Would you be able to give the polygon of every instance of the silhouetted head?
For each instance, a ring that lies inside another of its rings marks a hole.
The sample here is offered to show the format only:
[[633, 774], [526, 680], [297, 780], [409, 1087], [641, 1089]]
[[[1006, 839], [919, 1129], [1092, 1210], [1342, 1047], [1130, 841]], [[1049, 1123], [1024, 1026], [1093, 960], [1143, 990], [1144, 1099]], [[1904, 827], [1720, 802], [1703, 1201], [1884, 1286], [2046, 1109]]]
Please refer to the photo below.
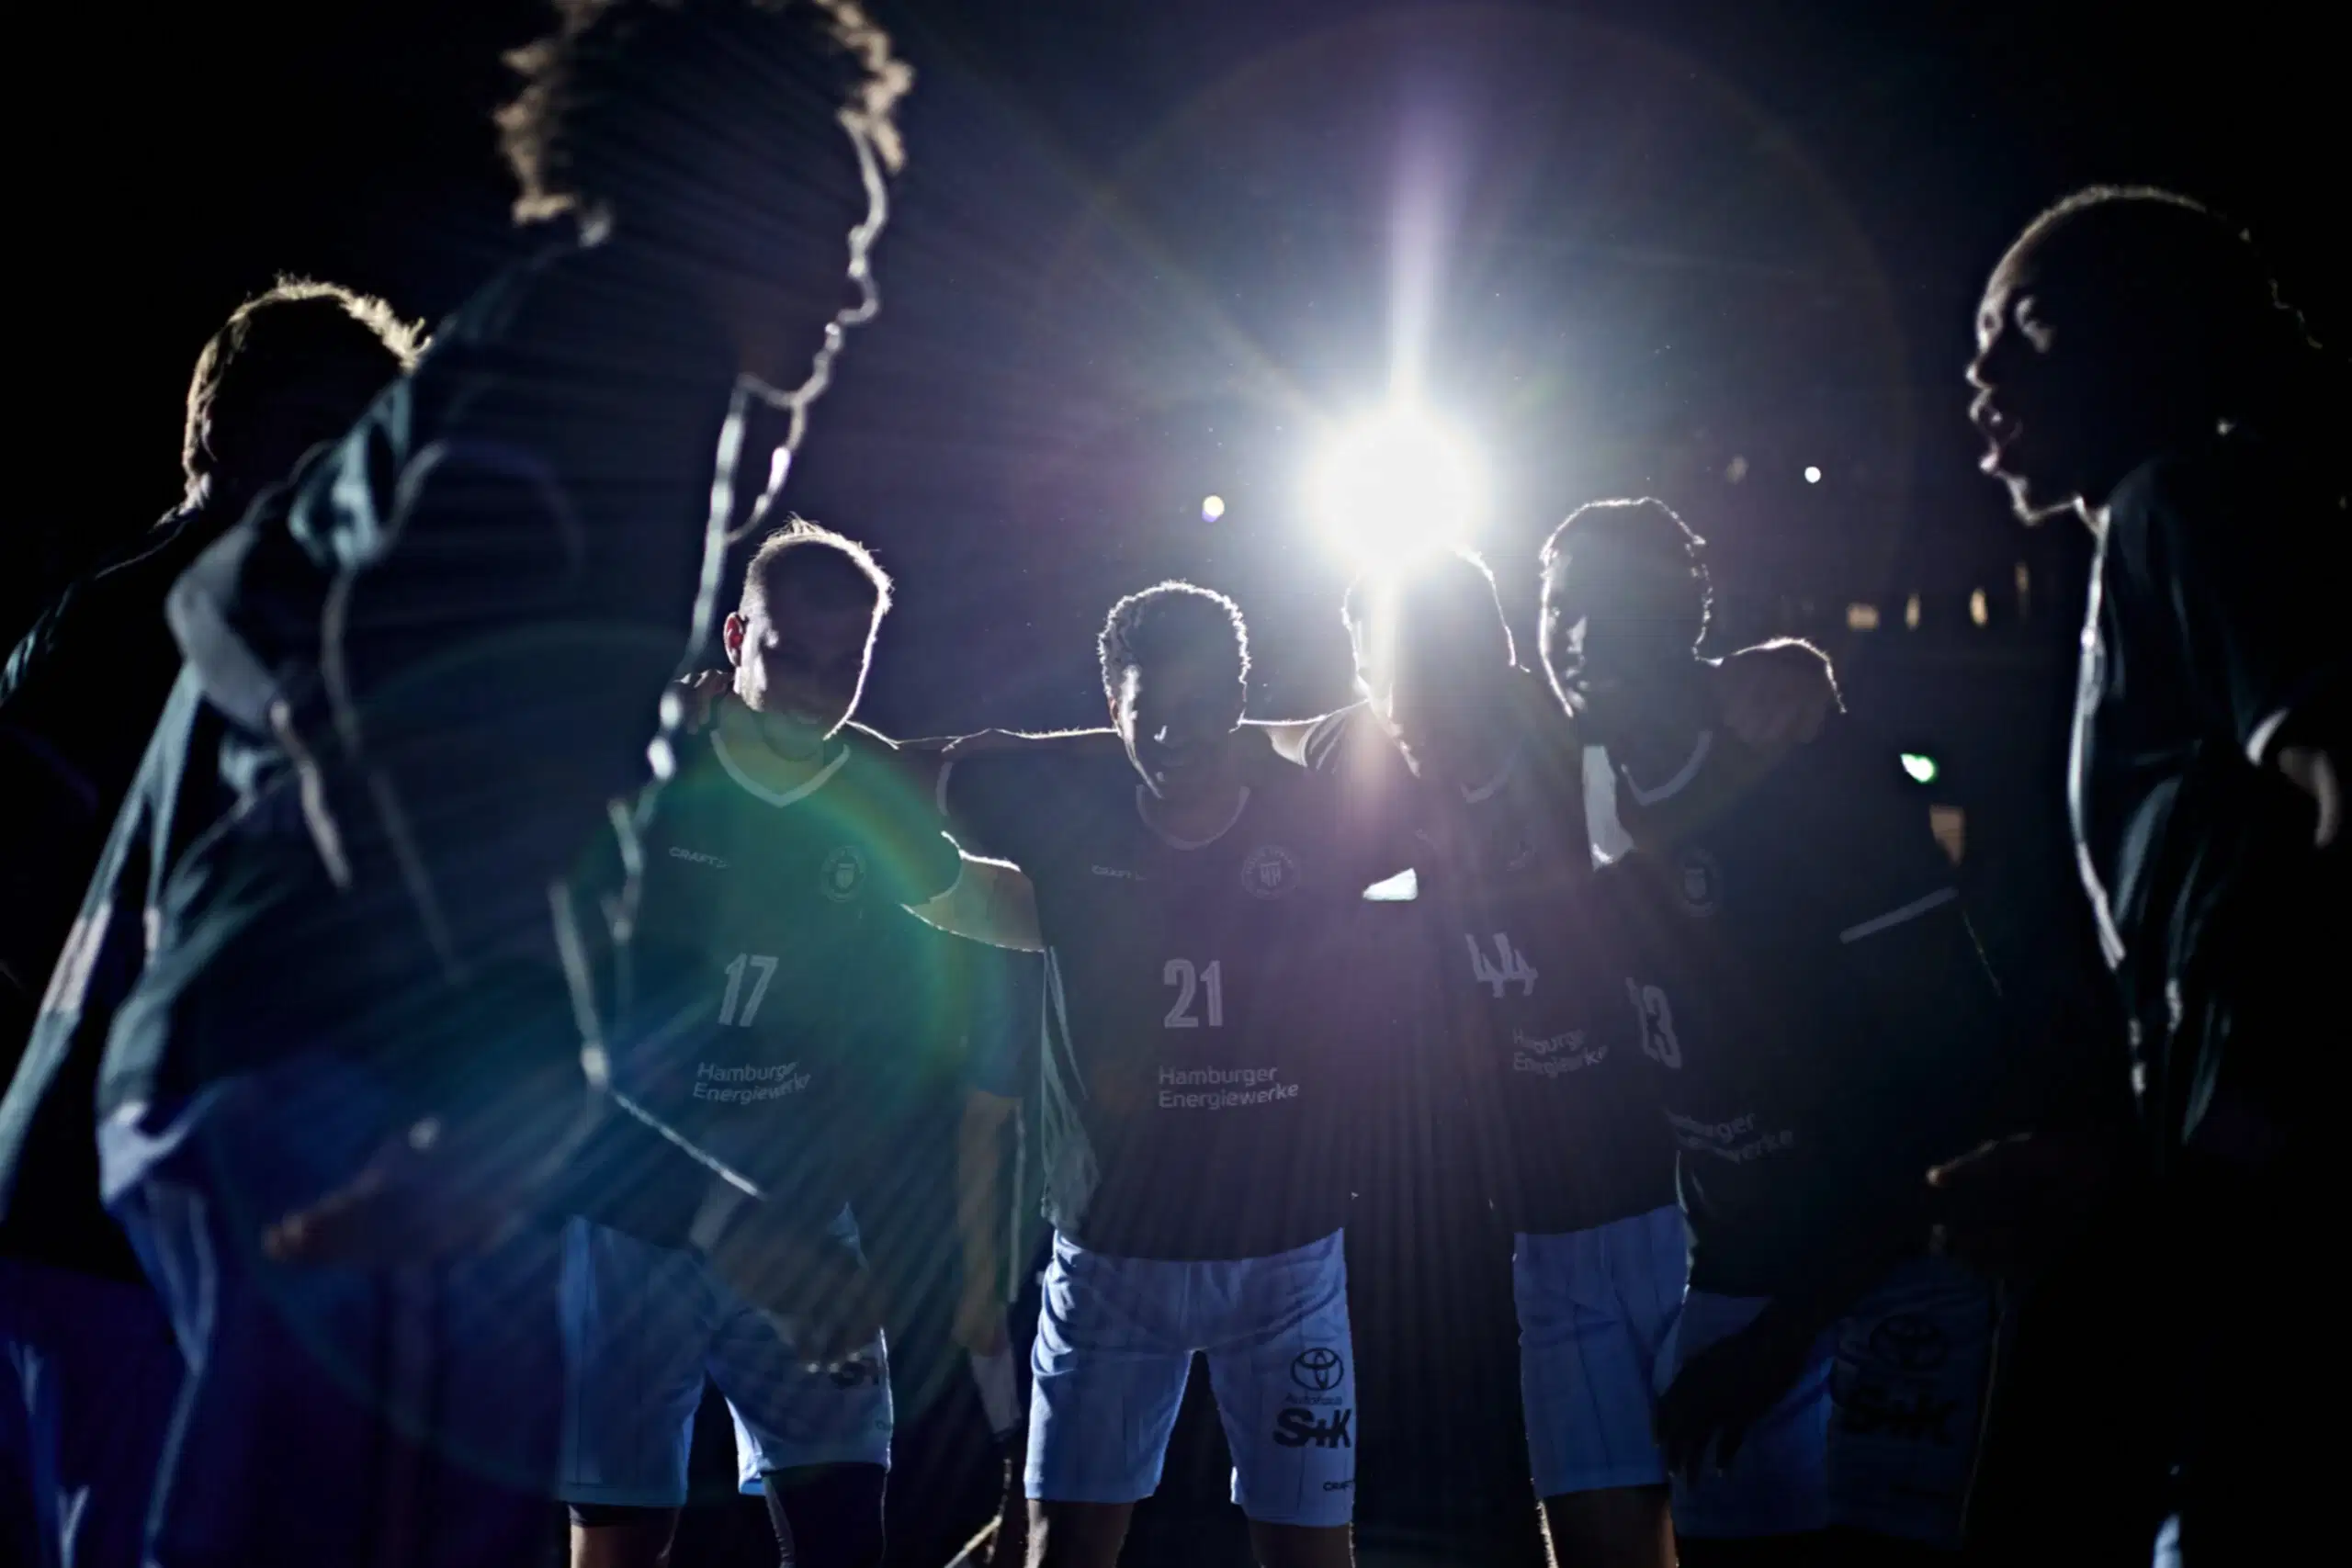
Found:
[[1702, 542], [1663, 502], [1643, 499], [1596, 502], [1578, 509], [1555, 529], [1542, 549], [1541, 656], [1556, 695], [1600, 743], [1679, 714], [1712, 607], [1712, 584], [1700, 554]]
[[903, 156], [894, 112], [912, 75], [855, 0], [555, 0], [557, 30], [510, 57], [526, 85], [496, 118], [519, 190], [514, 213], [525, 220], [571, 215], [592, 235], [608, 229], [694, 271], [743, 346], [745, 369], [783, 389], [803, 380], [823, 324], [848, 299], [852, 229], [880, 218], [862, 155], [870, 155], [875, 178], [898, 171]]
[[356, 422], [378, 392], [413, 365], [424, 344], [419, 326], [401, 321], [383, 300], [331, 284], [287, 276], [238, 307], [201, 350], [187, 394], [181, 463], [191, 491], [208, 486], [215, 499], [232, 508], [286, 475], [311, 446], [341, 436]]
[[1503, 714], [1516, 649], [1499, 604], [1491, 571], [1475, 553], [1451, 549], [1407, 558], [1369, 569], [1350, 584], [1342, 608], [1353, 651], [1356, 682], [1378, 724], [1391, 736], [1415, 773], [1458, 777], [1463, 759], [1492, 738]]
[[786, 729], [786, 739], [820, 739], [833, 735], [851, 717], [859, 703], [876, 635], [891, 602], [891, 581], [864, 547], [841, 535], [800, 519], [768, 536], [747, 566], [740, 605], [724, 622], [721, 639], [734, 673], [733, 693], [748, 708]]
[[1246, 627], [1238, 605], [1222, 594], [1186, 582], [1167, 581], [1127, 596], [1113, 605], [1097, 644], [1111, 717], [1140, 777], [1155, 795], [1173, 801], [1193, 797], [1225, 781], [1244, 705], [1249, 659]]
[[1977, 390], [1970, 416], [1989, 445], [1983, 467], [2007, 485], [2019, 515], [2030, 522], [2071, 508], [2090, 516], [2125, 476], [2152, 458], [2201, 441], [2224, 425], [2291, 414], [2313, 389], [2318, 353], [2297, 314], [2283, 305], [2269, 270], [2245, 233], [2189, 198], [2146, 187], [2094, 187], [2070, 197], [2032, 220], [1996, 268], [1980, 305], [1968, 380]]

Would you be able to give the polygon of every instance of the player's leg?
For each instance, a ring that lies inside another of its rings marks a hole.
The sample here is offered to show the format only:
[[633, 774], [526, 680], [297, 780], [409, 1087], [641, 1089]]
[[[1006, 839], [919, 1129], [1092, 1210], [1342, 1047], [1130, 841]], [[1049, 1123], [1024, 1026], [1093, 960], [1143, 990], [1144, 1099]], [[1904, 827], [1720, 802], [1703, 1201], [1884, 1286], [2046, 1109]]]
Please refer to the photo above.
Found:
[[567, 1407], [559, 1495], [569, 1506], [571, 1568], [659, 1568], [665, 1563], [687, 1493], [690, 1437], [713, 1341], [714, 1299], [704, 1264], [690, 1254], [660, 1247], [582, 1219], [565, 1229], [562, 1303], [568, 1365]]
[[886, 1551], [885, 1516], [888, 1468], [882, 1464], [854, 1463], [770, 1471], [763, 1477], [767, 1511], [778, 1540], [783, 1568], [879, 1568]]
[[[836, 1366], [812, 1368], [796, 1350], [774, 1316], [743, 1302], [707, 1272], [709, 1289], [719, 1304], [707, 1362], [712, 1379], [728, 1400], [736, 1437], [740, 1483], [743, 1492], [763, 1494], [785, 1562], [791, 1568], [876, 1568], [884, 1551], [884, 1506], [894, 1421], [887, 1348], [880, 1336]], [[856, 1228], [844, 1210], [835, 1233], [847, 1246], [856, 1247]]]
[[1114, 1568], [1134, 1504], [1157, 1490], [1196, 1343], [1181, 1316], [1189, 1272], [1200, 1265], [1106, 1257], [1057, 1235], [1043, 1290], [1043, 1303], [1032, 1359], [1033, 1382], [1026, 1484], [1031, 1508], [1031, 1568]]
[[1234, 1461], [1234, 1499], [1250, 1519], [1252, 1542], [1262, 1568], [1342, 1568], [1352, 1560], [1351, 1526], [1355, 1480], [1356, 1372], [1348, 1311], [1343, 1234], [1337, 1232], [1312, 1244], [1269, 1258], [1198, 1265], [1198, 1293], [1216, 1303], [1218, 1318], [1207, 1355], [1211, 1382]]
[[[1830, 1357], [1829, 1336], [1823, 1336], [1791, 1390], [1751, 1427], [1730, 1465], [1718, 1465], [1711, 1453], [1693, 1473], [1670, 1475], [1672, 1516], [1679, 1560], [1685, 1568], [1775, 1568], [1779, 1564], [1818, 1563], [1829, 1518], [1826, 1472]], [[1687, 1292], [1659, 1359], [1658, 1393], [1663, 1393], [1682, 1366], [1709, 1347], [1744, 1328], [1765, 1305], [1764, 1298], [1722, 1295], [1694, 1288]]]
[[1962, 1541], [1974, 1480], [2000, 1316], [1995, 1290], [1985, 1280], [1948, 1258], [1920, 1258], [1897, 1266], [1835, 1326], [1826, 1468], [1830, 1519], [1841, 1536], [1844, 1562], [1898, 1562], [1956, 1551]]
[[1685, 1247], [1679, 1213], [1670, 1206], [1578, 1233], [1520, 1235], [1513, 1260], [1514, 1291], [1521, 1329], [1521, 1386], [1532, 1471], [1554, 1562], [1561, 1568], [1670, 1568], [1675, 1557], [1665, 1469], [1651, 1431], [1657, 1359], [1680, 1305]]

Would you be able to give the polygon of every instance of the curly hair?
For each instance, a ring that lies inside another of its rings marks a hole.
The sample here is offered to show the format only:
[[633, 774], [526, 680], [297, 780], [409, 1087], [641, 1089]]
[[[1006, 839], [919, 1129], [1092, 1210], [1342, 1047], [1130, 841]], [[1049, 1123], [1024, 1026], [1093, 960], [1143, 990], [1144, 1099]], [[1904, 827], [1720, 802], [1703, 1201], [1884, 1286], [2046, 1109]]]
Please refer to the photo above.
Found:
[[892, 604], [893, 581], [865, 546], [843, 535], [797, 516], [767, 536], [746, 565], [742, 596], [743, 605], [763, 604], [787, 583], [795, 584], [816, 603], [830, 607], [869, 606], [877, 624]]
[[270, 288], [241, 303], [204, 345], [194, 369], [186, 397], [181, 458], [185, 476], [191, 485], [215, 471], [223, 457], [249, 445], [248, 426], [274, 418], [285, 419], [289, 398], [314, 405], [300, 412], [296, 445], [333, 436], [357, 418], [375, 389], [412, 368], [426, 346], [423, 324], [403, 320], [383, 299], [334, 284], [282, 274]]
[[2202, 203], [2176, 192], [2144, 186], [2096, 186], [2073, 193], [2036, 216], [2011, 246], [2004, 265], [2029, 255], [2038, 275], [2064, 274], [2081, 282], [2085, 302], [2129, 333], [2149, 364], [2167, 363], [2187, 371], [2219, 400], [2222, 417], [2241, 417], [2300, 404], [2307, 416], [2321, 400], [2334, 415], [2343, 412], [2345, 380], [2342, 363], [2313, 339], [2301, 314], [2282, 298], [2274, 272], [2245, 230]]
[[1600, 571], [1623, 575], [1630, 570], [1645, 581], [1687, 588], [1692, 648], [1703, 639], [1713, 614], [1712, 579], [1703, 558], [1704, 543], [1669, 506], [1656, 498], [1599, 500], [1577, 508], [1554, 530], [1540, 550], [1539, 564], [1546, 576], [1573, 555], [1585, 558]]
[[[570, 212], [593, 220], [623, 204], [633, 169], [642, 178], [711, 162], [677, 150], [679, 134], [725, 147], [792, 145], [814, 103], [873, 148], [885, 171], [898, 173], [905, 158], [895, 110], [912, 83], [912, 72], [856, 0], [555, 0], [556, 31], [508, 56], [523, 88], [495, 117], [504, 154], [519, 186], [514, 216], [527, 221]], [[648, 169], [656, 148], [666, 160], [664, 170]]]
[[1232, 657], [1236, 682], [1246, 680], [1250, 666], [1247, 627], [1238, 604], [1224, 594], [1188, 582], [1170, 580], [1125, 596], [1113, 604], [1097, 642], [1104, 690], [1116, 696], [1125, 671], [1176, 654], [1221, 649]]

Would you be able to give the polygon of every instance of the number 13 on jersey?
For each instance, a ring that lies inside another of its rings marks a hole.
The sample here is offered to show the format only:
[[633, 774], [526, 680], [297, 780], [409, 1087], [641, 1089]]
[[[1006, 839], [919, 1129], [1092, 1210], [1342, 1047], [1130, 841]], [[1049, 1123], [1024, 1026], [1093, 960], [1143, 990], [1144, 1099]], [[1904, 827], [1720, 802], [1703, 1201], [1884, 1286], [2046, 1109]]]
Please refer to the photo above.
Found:
[[1175, 988], [1178, 993], [1163, 1021], [1165, 1028], [1186, 1029], [1200, 1027], [1203, 1019], [1194, 1013], [1195, 1000], [1204, 1000], [1206, 1024], [1214, 1029], [1224, 1025], [1221, 961], [1216, 959], [1198, 968], [1191, 959], [1170, 958], [1163, 967], [1163, 984]]

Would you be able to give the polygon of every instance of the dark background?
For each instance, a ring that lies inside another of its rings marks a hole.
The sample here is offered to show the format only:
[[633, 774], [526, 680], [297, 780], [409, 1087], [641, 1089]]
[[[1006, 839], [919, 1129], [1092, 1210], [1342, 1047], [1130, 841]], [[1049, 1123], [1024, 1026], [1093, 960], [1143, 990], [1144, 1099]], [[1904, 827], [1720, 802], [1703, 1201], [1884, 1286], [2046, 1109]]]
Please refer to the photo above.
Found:
[[[1975, 467], [1960, 378], [1977, 288], [2007, 240], [2041, 206], [2087, 181], [2154, 181], [2207, 198], [2251, 226], [2324, 341], [2344, 337], [2343, 140], [2334, 53], [2292, 8], [1654, 0], [1652, 4], [1375, 6], [1360, 0], [967, 0], [877, 5], [921, 74], [905, 118], [911, 162], [879, 259], [884, 313], [858, 334], [788, 495], [797, 509], [870, 541], [900, 580], [867, 715], [899, 733], [1098, 721], [1091, 639], [1110, 598], [1170, 573], [1232, 592], [1249, 613], [1261, 660], [1254, 705], [1268, 716], [1319, 710], [1349, 696], [1337, 603], [1345, 569], [1304, 521], [1302, 476], [1322, 431], [1383, 396], [1396, 355], [1418, 352], [1432, 401], [1476, 439], [1494, 479], [1485, 544], [1527, 636], [1534, 543], [1573, 505], [1603, 494], [1657, 493], [1712, 540], [1724, 647], [1785, 629], [1820, 638], [1865, 719], [1945, 764], [1932, 795], [1969, 808], [1969, 875], [1992, 946], [2013, 971], [2063, 976], [2078, 957], [2058, 821], [2056, 757], [2086, 547], [2072, 525], [2022, 534]], [[284, 269], [342, 280], [437, 317], [517, 250], [487, 113], [508, 85], [496, 55], [539, 29], [540, 7], [519, 0], [347, 0], [334, 6], [55, 8], [17, 24], [10, 507], [0, 525], [0, 630], [14, 637], [44, 592], [175, 502], [180, 401], [195, 354], [231, 307]], [[1427, 279], [1419, 325], [1398, 305], [1403, 275]], [[1849, 631], [1849, 604], [1876, 604], [1878, 630]]]

